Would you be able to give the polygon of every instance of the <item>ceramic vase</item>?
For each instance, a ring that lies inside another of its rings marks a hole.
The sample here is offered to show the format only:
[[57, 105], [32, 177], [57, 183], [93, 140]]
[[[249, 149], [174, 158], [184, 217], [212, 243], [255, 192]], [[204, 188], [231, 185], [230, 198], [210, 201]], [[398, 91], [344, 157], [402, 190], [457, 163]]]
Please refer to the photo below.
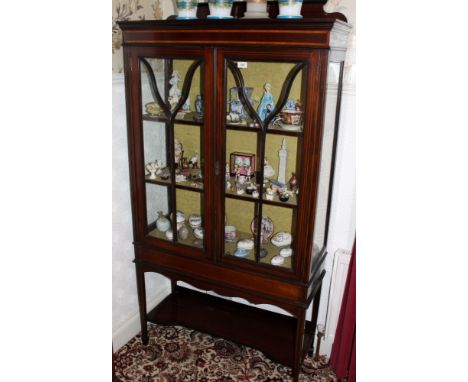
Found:
[[196, 12], [197, 14], [197, 6], [198, 0], [177, 0], [176, 2], [178, 14], [177, 19], [180, 20], [188, 20], [197, 19]]
[[232, 7], [233, 3], [233, 0], [210, 0], [208, 1], [209, 5], [210, 15], [206, 18], [211, 19], [232, 19], [231, 12]]
[[158, 213], [159, 217], [156, 222], [157, 229], [162, 232], [165, 232], [169, 230], [170, 226], [170, 222], [164, 215], [162, 211], [159, 211]]
[[301, 11], [303, 0], [278, 0], [280, 14], [276, 17], [278, 18], [283, 19], [297, 19], [302, 18]]
[[247, 8], [243, 18], [269, 18], [269, 15], [267, 11], [267, 0], [247, 0]]

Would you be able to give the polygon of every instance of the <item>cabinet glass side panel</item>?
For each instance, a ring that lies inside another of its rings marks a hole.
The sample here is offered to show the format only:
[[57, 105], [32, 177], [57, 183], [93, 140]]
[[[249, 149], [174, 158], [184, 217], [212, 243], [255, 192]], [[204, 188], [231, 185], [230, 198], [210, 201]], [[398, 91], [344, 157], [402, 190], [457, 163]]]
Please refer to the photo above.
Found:
[[320, 170], [315, 220], [313, 242], [313, 253], [319, 252], [325, 244], [326, 231], [327, 227], [327, 213], [329, 205], [330, 180], [333, 162], [332, 162], [335, 134], [335, 127], [339, 86], [339, 82], [341, 71], [341, 67], [340, 63], [329, 63], [328, 70], [327, 86], [322, 144], [321, 153]]
[[[203, 199], [204, 181], [203, 177], [204, 155], [204, 124], [202, 84], [203, 64], [202, 60], [140, 57], [141, 83], [141, 103], [146, 191], [148, 221], [156, 216], [156, 221], [149, 222], [149, 236], [203, 249], [203, 216], [204, 212]], [[154, 199], [150, 191], [154, 188], [147, 185], [155, 185], [158, 190], [165, 187], [165, 192], [158, 191], [159, 203], [166, 207], [156, 211], [150, 201]]]
[[227, 230], [237, 232], [237, 239], [225, 242], [225, 254], [263, 264], [291, 270], [297, 203], [297, 186], [300, 175], [300, 165], [304, 108], [306, 93], [304, 82], [307, 67], [305, 63], [249, 61], [238, 61], [226, 59], [225, 96], [225, 213], [228, 219]]

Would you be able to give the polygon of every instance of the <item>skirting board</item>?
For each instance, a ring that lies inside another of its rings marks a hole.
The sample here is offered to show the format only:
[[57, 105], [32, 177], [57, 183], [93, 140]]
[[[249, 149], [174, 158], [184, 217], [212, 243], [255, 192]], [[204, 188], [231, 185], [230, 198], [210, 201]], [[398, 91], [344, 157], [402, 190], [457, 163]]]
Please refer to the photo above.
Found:
[[[113, 332], [112, 337], [113, 348], [115, 352], [127, 343], [131, 339], [141, 331], [140, 324], [140, 317], [139, 313], [132, 316]], [[151, 311], [157, 305], [166, 297], [170, 294], [170, 287], [166, 285], [160, 289], [157, 294], [152, 300], [147, 302], [147, 312]]]

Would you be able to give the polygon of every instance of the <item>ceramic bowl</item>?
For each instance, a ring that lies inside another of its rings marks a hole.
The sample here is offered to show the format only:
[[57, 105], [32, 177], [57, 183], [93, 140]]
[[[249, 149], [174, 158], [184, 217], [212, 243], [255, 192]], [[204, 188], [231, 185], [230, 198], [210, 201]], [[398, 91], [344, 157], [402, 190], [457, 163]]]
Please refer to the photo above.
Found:
[[202, 222], [202, 217], [199, 215], [194, 215], [196, 214], [189, 216], [189, 223], [191, 227], [192, 228], [196, 228], [201, 226]]
[[243, 257], [241, 258], [248, 256], [249, 252], [248, 250], [240, 249], [236, 249], [235, 253], [234, 251], [234, 256], [239, 257]]
[[254, 248], [254, 241], [250, 239], [243, 239], [245, 240], [240, 240], [237, 244], [237, 248], [240, 249], [250, 250]]
[[287, 110], [282, 113], [281, 118], [282, 116], [282, 120], [285, 124], [292, 125], [301, 126], [303, 122], [303, 112], [298, 110], [299, 111], [293, 111]]
[[286, 232], [279, 232], [271, 238], [271, 243], [274, 245], [278, 247], [283, 247], [288, 246], [291, 244], [292, 240], [292, 236], [290, 233]]
[[280, 256], [285, 257], [285, 258], [288, 257], [292, 256], [293, 252], [294, 251], [290, 248], [284, 248], [280, 250]]
[[285, 260], [284, 257], [277, 255], [278, 256], [274, 256], [271, 260], [271, 264], [276, 266], [283, 265]]

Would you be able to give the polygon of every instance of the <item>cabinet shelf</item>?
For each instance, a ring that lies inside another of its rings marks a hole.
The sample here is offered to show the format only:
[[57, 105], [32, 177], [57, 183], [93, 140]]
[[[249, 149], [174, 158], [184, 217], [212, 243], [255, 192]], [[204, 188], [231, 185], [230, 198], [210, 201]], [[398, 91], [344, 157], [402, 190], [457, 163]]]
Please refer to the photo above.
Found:
[[[184, 119], [176, 119], [174, 120], [174, 124], [190, 125], [195, 126], [203, 126], [203, 120], [201, 121], [194, 118], [197, 114], [193, 112], [189, 113], [187, 113], [184, 117]], [[161, 116], [153, 116], [148, 114], [144, 114], [142, 118], [146, 121], [158, 122], [162, 122], [164, 123], [168, 121], [167, 117]]]
[[[267, 249], [267, 255], [259, 260], [259, 264], [268, 265], [277, 268], [291, 269], [291, 257], [286, 257], [284, 263], [280, 266], [275, 266], [271, 265], [271, 259], [275, 256], [279, 255], [281, 248], [275, 246], [270, 242], [265, 244], [261, 244], [261, 248]], [[225, 256], [229, 256], [238, 259], [255, 262], [255, 250], [250, 250], [248, 256], [241, 258], [234, 256], [234, 252], [237, 247], [235, 242], [225, 242], [224, 248]], [[239, 232], [238, 235], [239, 240], [246, 239], [253, 239], [253, 233]]]
[[[267, 134], [274, 134], [288, 136], [300, 136], [302, 135], [302, 131], [291, 131], [282, 129], [278, 127], [270, 127], [266, 130]], [[244, 124], [235, 124], [230, 123], [226, 124], [226, 129], [229, 130], [245, 131], [252, 132], [257, 132], [257, 133], [261, 132], [260, 128], [256, 127], [250, 127]]]
[[[187, 238], [188, 239], [182, 240], [179, 236], [177, 241], [176, 244], [186, 245], [192, 247], [203, 249], [203, 240], [198, 239], [194, 236], [193, 231], [191, 228], [187, 228], [189, 229], [189, 234]], [[171, 240], [167, 239], [167, 238], [164, 233], [160, 231], [155, 228], [148, 233], [148, 236], [156, 238], [162, 240], [170, 242], [174, 242]]]
[[[178, 189], [183, 189], [191, 191], [199, 192], [203, 192], [203, 185], [204, 184], [191, 181], [182, 181], [184, 182], [180, 182], [176, 183], [175, 188]], [[163, 186], [169, 186], [172, 184], [170, 180], [164, 180], [158, 177], [157, 179], [150, 179], [148, 174], [146, 177], [145, 175], [145, 182], [153, 184], [155, 184]]]
[[[296, 325], [296, 319], [282, 314], [271, 312], [247, 305], [243, 305], [227, 300], [177, 286], [173, 293], [172, 293], [147, 315], [148, 321], [158, 324], [176, 324], [188, 327], [220, 337], [250, 346], [260, 350], [273, 359], [287, 366], [292, 366], [294, 362], [294, 352]], [[309, 334], [313, 325], [307, 320], [303, 349], [308, 349], [313, 339], [313, 335]]]
[[[262, 200], [264, 204], [274, 205], [277, 206], [291, 208], [297, 208], [297, 196], [291, 196], [288, 201], [284, 202], [280, 201], [278, 195], [274, 195], [271, 201], [266, 199], [265, 193]], [[246, 193], [239, 195], [233, 190], [225, 190], [225, 196], [228, 198], [243, 200], [254, 202], [258, 201], [260, 199]], [[230, 182], [232, 185], [235, 184], [234, 177], [230, 177]]]

